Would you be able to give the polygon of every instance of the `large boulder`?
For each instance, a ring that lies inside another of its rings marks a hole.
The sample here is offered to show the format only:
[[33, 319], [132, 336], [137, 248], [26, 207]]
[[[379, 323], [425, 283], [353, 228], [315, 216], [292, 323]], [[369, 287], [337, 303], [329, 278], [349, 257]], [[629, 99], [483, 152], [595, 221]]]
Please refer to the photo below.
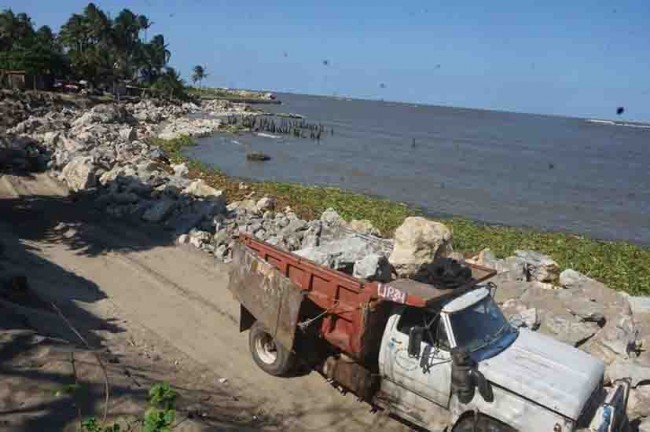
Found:
[[533, 280], [543, 282], [553, 283], [557, 281], [559, 276], [559, 266], [553, 259], [539, 252], [527, 250], [517, 250], [514, 254], [525, 261], [528, 275], [528, 280]]
[[77, 156], [68, 163], [63, 169], [60, 175], [60, 179], [63, 180], [72, 191], [80, 191], [95, 186], [96, 182], [96, 168], [91, 157], [81, 156]]
[[420, 217], [408, 217], [397, 229], [394, 236], [395, 244], [389, 260], [400, 277], [412, 277], [425, 265], [429, 264], [439, 257], [445, 256], [451, 249], [452, 234], [448, 227], [443, 224]]

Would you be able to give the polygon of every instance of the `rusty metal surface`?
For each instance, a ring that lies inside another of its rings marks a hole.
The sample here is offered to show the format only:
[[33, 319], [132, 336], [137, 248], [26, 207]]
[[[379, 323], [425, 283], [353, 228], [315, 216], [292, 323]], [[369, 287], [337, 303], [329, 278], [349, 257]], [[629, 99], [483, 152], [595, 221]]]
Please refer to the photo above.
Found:
[[324, 371], [326, 377], [333, 380], [339, 385], [353, 393], [363, 400], [368, 402], [372, 401], [373, 397], [379, 386], [379, 375], [371, 373], [368, 369], [350, 359], [338, 358], [331, 356], [326, 361]]
[[239, 302], [259, 321], [263, 324], [276, 341], [289, 350], [293, 348], [295, 332], [303, 296], [300, 288], [289, 279], [281, 274], [274, 266], [258, 257], [241, 243], [237, 242], [233, 249], [233, 263], [228, 288]]

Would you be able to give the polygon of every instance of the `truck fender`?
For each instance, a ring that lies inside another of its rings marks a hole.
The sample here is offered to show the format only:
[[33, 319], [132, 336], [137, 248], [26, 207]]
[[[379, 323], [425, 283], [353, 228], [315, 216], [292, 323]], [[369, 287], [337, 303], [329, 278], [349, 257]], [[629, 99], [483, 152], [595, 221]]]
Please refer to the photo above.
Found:
[[240, 316], [239, 325], [240, 333], [250, 329], [256, 320], [254, 316], [242, 305], [240, 303]]
[[454, 425], [451, 431], [455, 432], [517, 432], [513, 428], [493, 418], [476, 411], [467, 411], [460, 416], [458, 420]]

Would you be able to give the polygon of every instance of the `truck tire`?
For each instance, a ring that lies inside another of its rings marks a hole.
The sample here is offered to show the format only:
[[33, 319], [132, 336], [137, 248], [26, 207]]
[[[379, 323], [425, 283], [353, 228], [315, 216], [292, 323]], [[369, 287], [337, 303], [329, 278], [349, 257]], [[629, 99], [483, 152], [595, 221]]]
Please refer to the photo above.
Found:
[[476, 420], [473, 414], [465, 415], [453, 428], [452, 432], [517, 432], [513, 428], [497, 420], [487, 416], [479, 414]]
[[273, 376], [288, 376], [293, 370], [296, 362], [294, 354], [275, 342], [271, 335], [268, 333], [260, 322], [256, 321], [252, 326], [249, 333], [249, 347], [254, 361], [264, 371]]

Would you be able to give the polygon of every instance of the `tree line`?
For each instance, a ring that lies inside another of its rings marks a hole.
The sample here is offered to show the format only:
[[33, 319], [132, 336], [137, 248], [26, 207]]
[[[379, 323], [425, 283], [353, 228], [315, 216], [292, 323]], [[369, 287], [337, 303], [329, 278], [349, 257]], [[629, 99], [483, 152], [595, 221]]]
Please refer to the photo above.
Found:
[[[124, 8], [114, 19], [94, 4], [90, 2], [81, 13], [72, 15], [56, 34], [46, 25], [36, 28], [28, 15], [7, 10], [0, 13], [0, 69], [23, 70], [32, 74], [50, 74], [56, 77], [89, 81], [94, 87], [110, 91], [117, 82], [135, 82], [142, 86], [158, 90], [165, 94], [181, 98], [185, 96], [185, 87], [179, 73], [168, 65], [171, 55], [163, 34], [157, 34], [148, 39], [147, 31], [153, 24], [145, 15], [138, 15]], [[194, 71], [194, 80], [202, 80], [206, 75], [203, 67], [198, 66]]]

